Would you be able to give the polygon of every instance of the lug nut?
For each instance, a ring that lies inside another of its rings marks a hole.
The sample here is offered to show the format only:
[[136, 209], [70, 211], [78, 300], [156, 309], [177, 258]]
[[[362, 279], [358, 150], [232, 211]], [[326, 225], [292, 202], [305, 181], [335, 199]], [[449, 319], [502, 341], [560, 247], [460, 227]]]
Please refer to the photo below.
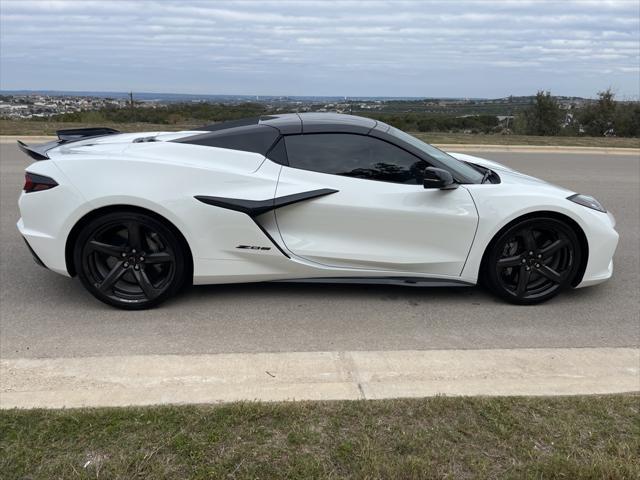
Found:
[[528, 266], [524, 269], [526, 269], [526, 271], [530, 271], [531, 268]]
[[126, 255], [126, 252], [122, 252], [121, 255], [121, 257], [126, 257], [127, 253]]
[[541, 259], [542, 257], [541, 253], [540, 255], [539, 253], [537, 256], [538, 259]]
[[533, 255], [535, 253], [533, 251], [529, 251], [529, 255]]
[[132, 253], [136, 253], [136, 249], [134, 249], [133, 248]]
[[135, 270], [139, 270], [141, 268], [137, 265], [135, 265], [134, 268]]
[[125, 262], [124, 265], [125, 268], [128, 268], [129, 267], [129, 263], [127, 262]]
[[144, 261], [144, 257], [140, 256], [142, 257], [139, 257], [139, 261], [142, 262]]
[[521, 262], [524, 264], [525, 262], [526, 264], [526, 259], [523, 258]]
[[536, 263], [535, 266], [536, 268], [540, 268], [540, 264], [538, 263]]

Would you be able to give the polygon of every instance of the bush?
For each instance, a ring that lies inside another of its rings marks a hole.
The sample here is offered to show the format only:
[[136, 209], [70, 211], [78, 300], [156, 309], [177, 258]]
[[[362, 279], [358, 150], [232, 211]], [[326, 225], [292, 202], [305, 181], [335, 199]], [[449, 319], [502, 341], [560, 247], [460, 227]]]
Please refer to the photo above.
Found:
[[523, 131], [517, 132], [528, 135], [547, 136], [553, 136], [558, 134], [561, 129], [562, 113], [558, 104], [554, 97], [548, 92], [538, 91], [533, 106], [523, 111], [520, 120], [516, 125]]

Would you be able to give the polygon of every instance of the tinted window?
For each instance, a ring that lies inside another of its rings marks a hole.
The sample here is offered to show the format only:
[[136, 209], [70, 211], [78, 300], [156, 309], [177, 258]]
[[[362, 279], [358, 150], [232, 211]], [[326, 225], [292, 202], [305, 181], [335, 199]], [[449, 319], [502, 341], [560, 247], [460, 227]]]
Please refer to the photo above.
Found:
[[382, 140], [367, 136], [350, 134], [309, 134], [285, 137], [288, 160], [291, 167], [320, 172], [365, 179], [410, 184], [422, 184], [424, 169], [429, 166], [426, 162], [403, 150]]
[[462, 178], [466, 179], [472, 183], [480, 183], [482, 179], [483, 175], [471, 166], [428, 144], [411, 135], [396, 128], [390, 127], [387, 133], [417, 148], [432, 158], [442, 163], [448, 169]]

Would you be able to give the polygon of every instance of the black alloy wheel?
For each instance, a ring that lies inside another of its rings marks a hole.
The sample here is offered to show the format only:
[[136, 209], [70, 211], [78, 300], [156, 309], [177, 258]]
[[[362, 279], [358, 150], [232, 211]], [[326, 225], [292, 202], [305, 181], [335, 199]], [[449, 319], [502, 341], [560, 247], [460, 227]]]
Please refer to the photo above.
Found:
[[82, 229], [75, 246], [74, 259], [76, 270], [84, 286], [98, 299], [112, 306], [132, 310], [149, 308], [158, 304], [177, 292], [185, 281], [185, 255], [176, 234], [162, 222], [151, 216], [132, 212], [114, 212], [93, 220]]
[[570, 287], [579, 269], [582, 254], [577, 236], [573, 229], [561, 221], [554, 218], [536, 218], [522, 221], [512, 226], [498, 236], [492, 244], [491, 249], [487, 254], [484, 270], [485, 279], [490, 289], [503, 298], [515, 304], [536, 304], [550, 299], [566, 288]]

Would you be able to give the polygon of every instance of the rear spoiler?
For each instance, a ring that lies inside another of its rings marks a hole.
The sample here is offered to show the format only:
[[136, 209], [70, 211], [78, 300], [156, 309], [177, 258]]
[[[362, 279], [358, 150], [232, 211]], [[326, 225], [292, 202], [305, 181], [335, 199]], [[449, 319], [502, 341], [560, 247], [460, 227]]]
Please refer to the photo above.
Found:
[[101, 127], [94, 128], [88, 128], [66, 129], [56, 131], [56, 134], [60, 140], [66, 142], [79, 140], [90, 137], [96, 137], [122, 133], [119, 131], [111, 128]]
[[29, 146], [20, 140], [17, 141], [19, 149], [36, 161], [48, 159], [47, 151], [60, 145], [69, 143], [89, 138], [100, 137], [108, 135], [122, 133], [119, 131], [111, 128], [101, 127], [89, 128], [65, 129], [56, 131], [58, 140], [42, 144]]
[[46, 152], [52, 148], [57, 146], [61, 143], [58, 141], [49, 142], [44, 144], [28, 146], [22, 141], [18, 140], [17, 142], [20, 150], [25, 153], [36, 161], [48, 159]]

